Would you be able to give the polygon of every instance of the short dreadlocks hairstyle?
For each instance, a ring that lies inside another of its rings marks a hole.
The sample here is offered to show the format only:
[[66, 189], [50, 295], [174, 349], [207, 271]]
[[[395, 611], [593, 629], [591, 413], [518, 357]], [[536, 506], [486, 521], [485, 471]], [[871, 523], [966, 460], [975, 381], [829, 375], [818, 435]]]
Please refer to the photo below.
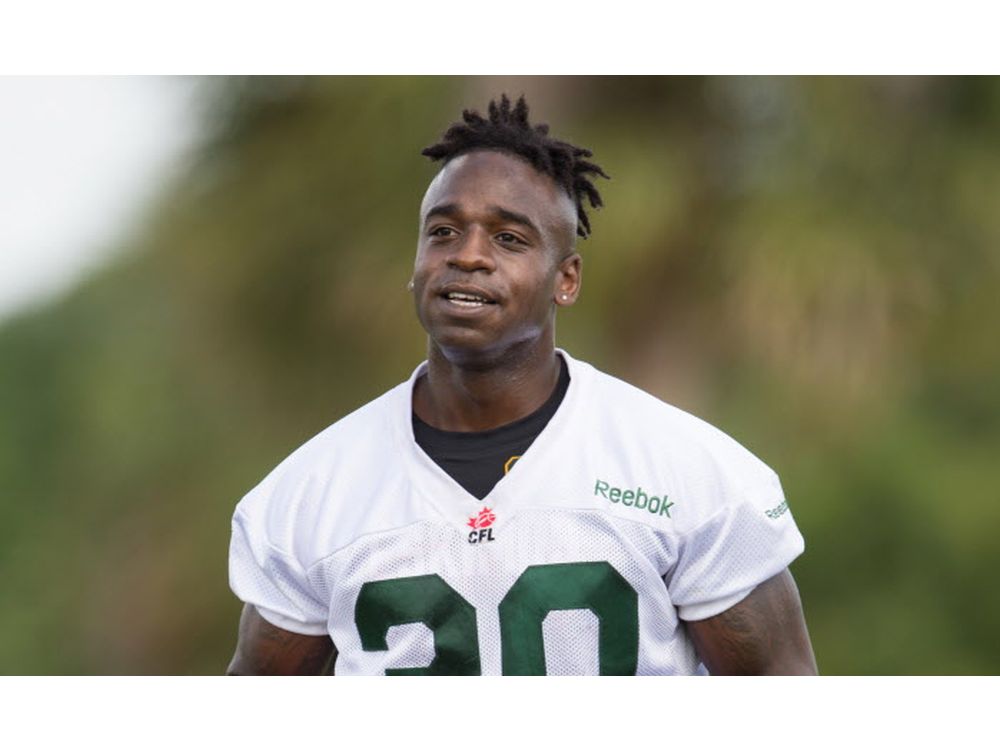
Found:
[[600, 166], [585, 160], [592, 156], [591, 151], [550, 137], [548, 124], [531, 125], [528, 121], [528, 107], [522, 95], [513, 107], [505, 93], [498, 103], [493, 99], [488, 106], [489, 118], [485, 119], [475, 110], [463, 110], [462, 121], [451, 125], [440, 142], [424, 149], [421, 153], [434, 161], [442, 161], [446, 164], [458, 155], [477, 149], [487, 149], [505, 151], [525, 158], [539, 171], [550, 176], [574, 199], [577, 209], [577, 235], [586, 238], [591, 233], [590, 225], [583, 201], [585, 196], [593, 209], [603, 206], [602, 198], [589, 177], [595, 175], [610, 179]]

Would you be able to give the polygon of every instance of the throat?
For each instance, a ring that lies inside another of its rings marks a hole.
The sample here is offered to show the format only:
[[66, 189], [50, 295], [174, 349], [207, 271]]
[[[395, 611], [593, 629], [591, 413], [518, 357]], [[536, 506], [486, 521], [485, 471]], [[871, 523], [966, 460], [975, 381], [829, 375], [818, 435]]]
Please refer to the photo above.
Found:
[[565, 363], [561, 361], [560, 375], [554, 391], [540, 407], [521, 419], [495, 428], [481, 431], [449, 431], [438, 429], [428, 424], [414, 412], [412, 416], [413, 431], [417, 443], [431, 459], [468, 492], [482, 501], [501, 479], [516, 468], [518, 460], [523, 456], [557, 411], [568, 389], [569, 377]]
[[542, 365], [529, 368], [495, 368], [470, 370], [429, 358], [427, 373], [416, 382], [413, 395], [413, 412], [425, 423], [439, 430], [455, 432], [474, 432], [490, 430], [522, 419], [538, 409], [551, 397], [566, 365], [553, 351], [550, 360]]

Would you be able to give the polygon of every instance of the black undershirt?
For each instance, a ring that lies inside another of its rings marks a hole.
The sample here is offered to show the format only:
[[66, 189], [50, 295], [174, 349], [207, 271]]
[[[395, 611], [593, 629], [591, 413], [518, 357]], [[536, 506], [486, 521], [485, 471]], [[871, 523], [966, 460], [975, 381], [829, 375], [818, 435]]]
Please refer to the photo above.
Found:
[[412, 419], [415, 441], [438, 465], [473, 496], [482, 500], [512, 467], [519, 456], [523, 455], [557, 410], [568, 388], [570, 380], [566, 362], [560, 357], [560, 375], [554, 391], [545, 403], [533, 413], [519, 420], [490, 430], [474, 432], [457, 432], [440, 430], [429, 425], [413, 413]]

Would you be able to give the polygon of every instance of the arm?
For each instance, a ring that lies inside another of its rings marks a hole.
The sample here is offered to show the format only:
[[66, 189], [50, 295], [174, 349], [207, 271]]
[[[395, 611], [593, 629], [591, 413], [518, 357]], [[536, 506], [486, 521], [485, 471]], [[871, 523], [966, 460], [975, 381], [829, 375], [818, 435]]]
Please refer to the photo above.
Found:
[[726, 611], [701, 621], [690, 621], [685, 624], [699, 656], [712, 675], [816, 675], [817, 667], [804, 618], [797, 588], [790, 572], [786, 569], [779, 574], [759, 585], [744, 599]]
[[336, 654], [333, 642], [328, 636], [314, 636], [297, 634], [272, 625], [262, 617], [252, 605], [245, 604], [240, 620], [238, 641], [233, 658], [227, 669], [227, 675], [315, 675], [331, 673]]

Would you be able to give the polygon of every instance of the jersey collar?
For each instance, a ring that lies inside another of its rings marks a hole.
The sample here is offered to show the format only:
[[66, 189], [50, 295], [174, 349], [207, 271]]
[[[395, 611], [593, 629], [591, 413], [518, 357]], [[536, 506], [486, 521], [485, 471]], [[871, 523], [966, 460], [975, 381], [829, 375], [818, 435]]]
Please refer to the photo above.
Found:
[[532, 505], [539, 488], [538, 482], [557, 458], [556, 451], [559, 436], [576, 434], [573, 424], [580, 410], [577, 405], [585, 388], [585, 365], [575, 360], [563, 350], [557, 348], [556, 352], [566, 363], [570, 379], [568, 389], [557, 411], [517, 463], [514, 469], [497, 483], [487, 496], [481, 500], [470, 494], [425, 453], [416, 442], [412, 426], [412, 397], [416, 380], [427, 371], [427, 361], [423, 362], [415, 368], [408, 381], [397, 390], [397, 397], [391, 405], [396, 447], [406, 466], [413, 490], [447, 519], [462, 530], [470, 517], [485, 507], [498, 511], [496, 524], [499, 528], [510, 516], [510, 512], [518, 505]]

